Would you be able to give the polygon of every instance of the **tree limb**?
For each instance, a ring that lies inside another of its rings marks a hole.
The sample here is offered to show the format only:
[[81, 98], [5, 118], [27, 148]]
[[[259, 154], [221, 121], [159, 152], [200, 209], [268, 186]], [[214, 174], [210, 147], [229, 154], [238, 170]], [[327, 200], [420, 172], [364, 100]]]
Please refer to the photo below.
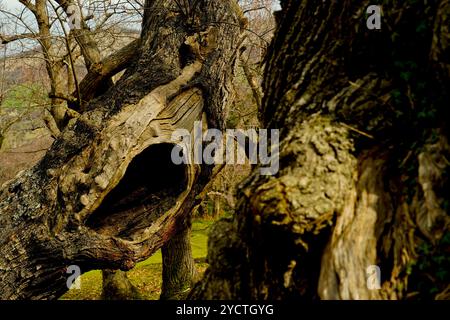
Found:
[[27, 39], [34, 39], [38, 38], [38, 35], [37, 34], [29, 33], [22, 33], [24, 34], [12, 35], [4, 35], [0, 34], [0, 44], [8, 44], [8, 43], [20, 40]]
[[[129, 66], [133, 59], [137, 54], [141, 43], [140, 39], [136, 39], [123, 48], [107, 57], [102, 61], [92, 66], [88, 73], [80, 83], [80, 92], [82, 101], [88, 101], [95, 97], [100, 86], [107, 80], [116, 74]], [[76, 106], [72, 106], [73, 108], [77, 108]], [[82, 106], [82, 103], [77, 103]]]

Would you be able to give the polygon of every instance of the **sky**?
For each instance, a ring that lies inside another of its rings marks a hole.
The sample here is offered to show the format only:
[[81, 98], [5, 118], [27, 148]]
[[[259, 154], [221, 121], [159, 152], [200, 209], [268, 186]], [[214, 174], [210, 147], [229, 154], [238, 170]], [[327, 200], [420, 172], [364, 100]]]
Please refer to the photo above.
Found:
[[23, 8], [22, 4], [17, 0], [0, 0], [0, 4], [4, 6], [4, 8], [9, 9], [14, 9]]

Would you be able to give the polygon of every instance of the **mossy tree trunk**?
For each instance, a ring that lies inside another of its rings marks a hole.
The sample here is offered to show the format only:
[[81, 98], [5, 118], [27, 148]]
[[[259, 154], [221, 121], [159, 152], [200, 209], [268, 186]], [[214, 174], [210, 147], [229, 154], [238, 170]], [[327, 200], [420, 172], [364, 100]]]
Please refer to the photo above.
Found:
[[[239, 190], [236, 217], [217, 222], [211, 233], [208, 256], [209, 267], [204, 278], [191, 293], [191, 298], [224, 299], [374, 299], [449, 298], [449, 204], [448, 200], [450, 155], [448, 140], [450, 58], [449, 51], [449, 1], [383, 1], [382, 30], [369, 30], [366, 26], [366, 9], [375, 1], [309, 1], [286, 0], [281, 2], [283, 10], [277, 14], [278, 27], [268, 55], [263, 87], [265, 94], [261, 112], [266, 128], [280, 128], [280, 171], [274, 177], [261, 176], [257, 167]], [[382, 274], [377, 289], [377, 269], [377, 265]]]

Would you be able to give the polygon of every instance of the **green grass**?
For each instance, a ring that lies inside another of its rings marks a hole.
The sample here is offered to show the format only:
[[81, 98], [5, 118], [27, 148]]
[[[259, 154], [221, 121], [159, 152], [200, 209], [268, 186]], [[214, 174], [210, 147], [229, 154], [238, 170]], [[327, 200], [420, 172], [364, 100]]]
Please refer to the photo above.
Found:
[[[155, 254], [148, 259], [137, 264], [136, 267], [128, 272], [128, 276], [130, 280], [137, 288], [143, 298], [151, 300], [159, 298], [161, 285], [162, 263], [162, 256], [159, 249]], [[83, 274], [81, 277], [81, 286], [80, 290], [74, 289], [69, 291], [60, 298], [63, 300], [95, 300], [100, 299], [102, 287], [102, 276], [100, 270], [94, 270]], [[209, 228], [213, 221], [201, 220], [196, 220], [193, 222], [191, 242], [194, 259], [201, 259], [206, 257], [207, 251], [207, 239]], [[204, 263], [197, 263], [196, 265], [199, 272], [204, 272], [207, 265]]]
[[[205, 258], [207, 253], [207, 239], [209, 228], [213, 221], [197, 220], [193, 222], [192, 230], [191, 243], [193, 255], [194, 259]], [[161, 250], [158, 250], [155, 254], [148, 259], [137, 264], [137, 267], [141, 267], [146, 266], [150, 264], [162, 264], [162, 259]]]
[[35, 84], [23, 84], [17, 85], [11, 88], [7, 93], [2, 103], [2, 108], [24, 108], [36, 105], [44, 105], [48, 103], [48, 99], [46, 94], [46, 90], [39, 84], [33, 83]]

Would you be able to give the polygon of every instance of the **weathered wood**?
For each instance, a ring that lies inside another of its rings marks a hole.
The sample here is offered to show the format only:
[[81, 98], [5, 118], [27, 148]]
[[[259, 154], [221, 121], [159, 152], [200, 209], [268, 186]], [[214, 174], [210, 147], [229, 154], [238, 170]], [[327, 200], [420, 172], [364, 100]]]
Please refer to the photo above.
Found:
[[[211, 169], [206, 166], [177, 167], [166, 162], [164, 168], [146, 168], [146, 161], [166, 160], [171, 147], [171, 133], [177, 128], [192, 129], [194, 121], [200, 119], [205, 112], [209, 125], [223, 128], [225, 107], [228, 101], [238, 41], [240, 11], [233, 0], [200, 1], [199, 7], [191, 13], [193, 19], [188, 21], [179, 13], [174, 1], [158, 0], [146, 2], [139, 57], [115, 86], [105, 94], [88, 104], [84, 113], [70, 121], [42, 160], [35, 166], [4, 186], [0, 193], [0, 298], [7, 299], [30, 298], [34, 299], [55, 298], [67, 290], [66, 266], [78, 264], [83, 272], [96, 268], [127, 270], [159, 249], [176, 232], [179, 221], [189, 212], [197, 194], [207, 181]], [[164, 180], [150, 179], [143, 181], [134, 172], [144, 172], [149, 169], [160, 177], [168, 177], [173, 184], [164, 184]], [[125, 180], [134, 186], [130, 189], [139, 195], [137, 199], [120, 182]], [[215, 34], [207, 39], [201, 39], [200, 31], [203, 36]], [[187, 39], [196, 39], [186, 44]], [[162, 195], [161, 201], [155, 198]]]

